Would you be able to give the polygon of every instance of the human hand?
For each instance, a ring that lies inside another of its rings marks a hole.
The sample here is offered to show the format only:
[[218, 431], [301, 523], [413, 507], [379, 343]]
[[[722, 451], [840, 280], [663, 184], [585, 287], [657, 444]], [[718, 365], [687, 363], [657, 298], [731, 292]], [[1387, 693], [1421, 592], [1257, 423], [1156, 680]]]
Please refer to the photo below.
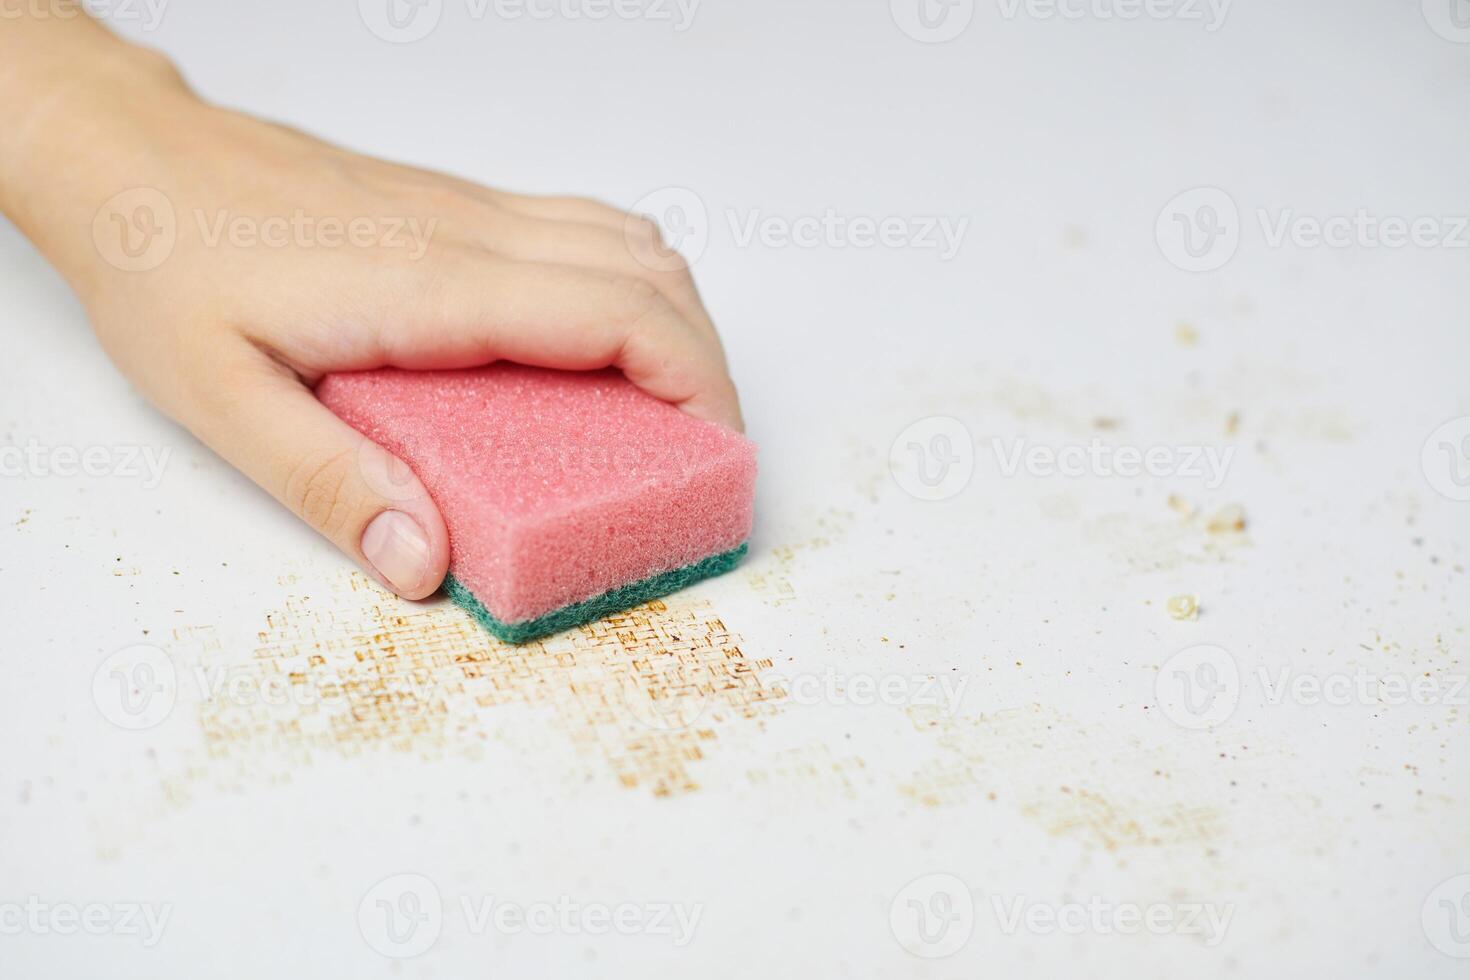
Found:
[[[195, 100], [171, 71], [145, 59], [138, 67], [123, 59], [104, 89], [71, 110], [87, 117], [88, 161], [65, 171], [66, 200], [47, 207], [28, 194], [8, 209], [79, 291], [102, 345], [122, 371], [156, 404], [356, 560], [381, 583], [407, 598], [423, 598], [439, 587], [450, 557], [444, 522], [416, 476], [321, 406], [310, 389], [326, 373], [389, 366], [412, 369], [460, 368], [502, 359], [564, 369], [620, 368], [636, 385], [698, 417], [741, 428], [738, 401], [717, 335], [685, 265], [661, 246], [654, 223], [584, 199], [521, 196], [355, 154], [290, 130]], [[36, 124], [33, 140], [38, 156], [64, 157], [68, 136], [55, 126]]]

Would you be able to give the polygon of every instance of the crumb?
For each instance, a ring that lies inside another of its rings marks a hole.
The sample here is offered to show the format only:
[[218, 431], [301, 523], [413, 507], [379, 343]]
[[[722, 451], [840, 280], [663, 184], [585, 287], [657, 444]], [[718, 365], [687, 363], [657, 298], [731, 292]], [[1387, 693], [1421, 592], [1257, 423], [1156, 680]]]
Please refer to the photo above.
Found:
[[1193, 504], [1178, 495], [1172, 494], [1167, 498], [1167, 505], [1171, 509], [1187, 518], [1193, 516], [1195, 512]]
[[1206, 525], [1207, 530], [1213, 534], [1244, 531], [1246, 524], [1246, 520], [1243, 508], [1237, 504], [1231, 504], [1222, 508], [1209, 518]]
[[1179, 345], [1186, 347], [1193, 347], [1197, 345], [1199, 340], [1199, 334], [1193, 325], [1185, 321], [1181, 321], [1176, 324], [1174, 331], [1174, 338]]
[[1186, 594], [1169, 597], [1166, 606], [1168, 613], [1172, 619], [1180, 621], [1191, 621], [1197, 618], [1199, 609], [1197, 596]]

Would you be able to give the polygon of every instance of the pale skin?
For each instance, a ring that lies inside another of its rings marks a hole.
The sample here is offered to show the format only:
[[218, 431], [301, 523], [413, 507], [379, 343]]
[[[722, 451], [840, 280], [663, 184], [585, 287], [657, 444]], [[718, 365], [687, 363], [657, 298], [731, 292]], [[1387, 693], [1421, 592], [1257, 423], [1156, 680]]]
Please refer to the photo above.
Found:
[[[411, 600], [428, 596], [440, 586], [450, 559], [445, 524], [432, 499], [410, 472], [319, 405], [311, 388], [326, 373], [389, 366], [410, 369], [466, 368], [501, 360], [573, 370], [616, 367], [645, 390], [700, 418], [742, 429], [739, 404], [717, 333], [684, 263], [663, 247], [655, 224], [586, 198], [522, 196], [356, 154], [277, 125], [207, 104], [191, 92], [172, 65], [157, 53], [125, 43], [63, 1], [22, 4], [0, 19], [0, 210], [29, 237], [80, 296], [100, 342], [116, 364], [150, 400], [332, 542], [387, 588]], [[100, 243], [93, 224], [118, 194], [161, 194], [177, 217], [171, 248], [156, 268], [125, 268]], [[285, 232], [285, 222], [300, 214], [313, 220], [412, 219], [420, 234], [410, 246], [381, 244], [386, 224], [354, 245], [325, 230]], [[220, 214], [252, 216], [254, 235], [221, 233]]]

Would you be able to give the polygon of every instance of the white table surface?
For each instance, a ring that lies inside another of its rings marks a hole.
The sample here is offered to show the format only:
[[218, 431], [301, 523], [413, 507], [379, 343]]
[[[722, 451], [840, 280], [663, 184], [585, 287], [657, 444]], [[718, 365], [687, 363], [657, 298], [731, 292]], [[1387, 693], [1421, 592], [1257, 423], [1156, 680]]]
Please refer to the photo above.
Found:
[[[1469, 502], [1457, 501], [1450, 450], [1420, 452], [1436, 428], [1470, 415], [1470, 248], [1271, 245], [1280, 216], [1434, 217], [1445, 232], [1470, 209], [1470, 47], [1413, 2], [1236, 2], [1215, 31], [1188, 19], [1062, 18], [985, 2], [946, 44], [906, 37], [885, 3], [704, 0], [687, 31], [658, 20], [523, 19], [444, 0], [435, 31], [412, 44], [385, 43], [348, 3], [173, 1], [154, 30], [121, 25], [173, 54], [202, 93], [361, 148], [525, 191], [577, 191], [629, 206], [662, 187], [688, 188], [707, 211], [697, 276], [725, 336], [761, 461], [757, 530], [745, 566], [616, 624], [515, 650], [493, 643], [443, 600], [411, 605], [385, 595], [271, 500], [143, 402], [95, 347], [75, 299], [13, 228], [0, 228], [0, 445], [168, 451], [162, 480], [27, 471], [1, 478], [0, 977], [1116, 977], [1465, 976], [1470, 862]], [[1007, 474], [995, 449], [1027, 445], [1234, 450], [1219, 486], [1196, 475]], [[830, 212], [842, 218], [969, 221], [957, 255], [924, 248], [742, 241], [747, 221], [789, 222]], [[1237, 208], [1238, 250], [1218, 268], [1193, 273], [1155, 221], [1175, 194], [1218, 187]], [[122, 728], [108, 670], [141, 643], [175, 673], [140, 730]], [[943, 501], [918, 500], [910, 447], [945, 431], [957, 461]], [[1204, 728], [1157, 690], [1212, 668], [1222, 686]], [[593, 911], [531, 932], [479, 918], [486, 903]], [[1370, 684], [1335, 703], [1275, 687], [1281, 677]], [[422, 900], [417, 930], [386, 928], [406, 892]], [[1429, 704], [1393, 697], [1384, 680], [1425, 678]], [[1210, 532], [1208, 517], [1236, 504], [1245, 531]], [[129, 907], [167, 916], [159, 935], [129, 927]], [[932, 677], [963, 687], [957, 704], [929, 705]], [[1197, 619], [1171, 619], [1166, 600], [1197, 594]], [[691, 937], [663, 927], [663, 912], [698, 915]], [[594, 930], [621, 908], [648, 928]], [[94, 905], [99, 935], [61, 930]], [[261, 703], [279, 678], [295, 674], [286, 703]], [[1160, 916], [1158, 929], [1127, 929], [1129, 910]], [[1172, 656], [1206, 644], [1206, 670]], [[207, 699], [199, 676], [231, 683]]]

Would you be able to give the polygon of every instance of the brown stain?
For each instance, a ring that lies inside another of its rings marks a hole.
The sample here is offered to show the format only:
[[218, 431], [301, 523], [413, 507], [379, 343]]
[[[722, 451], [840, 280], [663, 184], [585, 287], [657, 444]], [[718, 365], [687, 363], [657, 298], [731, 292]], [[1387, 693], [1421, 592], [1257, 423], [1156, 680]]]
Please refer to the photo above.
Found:
[[1119, 848], [1212, 842], [1222, 838], [1222, 812], [1216, 807], [1163, 800], [1162, 805], [1150, 804], [1143, 815], [1135, 815], [1099, 792], [1087, 789], [1075, 790], [1062, 786], [1053, 797], [1026, 804], [1022, 809], [1023, 814], [1040, 822], [1050, 835], [1057, 836], [1076, 834], [1083, 836], [1111, 851]]
[[1133, 572], [1171, 571], [1192, 565], [1229, 564], [1253, 547], [1246, 529], [1244, 510], [1237, 505], [1230, 505], [1208, 514], [1190, 501], [1172, 494], [1165, 504], [1174, 516], [1148, 516], [1130, 513], [1110, 513], [1086, 522], [1083, 529], [1085, 540]]
[[874, 775], [864, 760], [856, 755], [835, 753], [824, 741], [813, 740], [804, 744], [773, 753], [746, 770], [746, 778], [751, 786], [786, 801], [825, 804], [842, 801], [851, 801], [870, 794], [875, 786]]
[[1183, 760], [1170, 759], [1168, 752], [1111, 733], [1100, 726], [1088, 726], [1052, 709], [1036, 705], [973, 717], [950, 718], [931, 708], [910, 708], [908, 713], [916, 728], [935, 737], [942, 754], [900, 781], [900, 792], [921, 805], [935, 807], [966, 804], [981, 798], [1013, 806], [1052, 835], [1075, 837], [1110, 851], [1135, 847], [1209, 845], [1222, 839], [1227, 833], [1226, 802], [1213, 797], [1209, 786], [1189, 779], [1174, 779], [1175, 770], [1186, 772]]
[[580, 751], [600, 758], [623, 786], [665, 795], [698, 789], [698, 764], [718, 745], [722, 728], [737, 721], [760, 722], [781, 695], [760, 681], [760, 671], [772, 663], [747, 657], [739, 639], [705, 601], [677, 597], [650, 603], [543, 640], [517, 646], [496, 640], [447, 600], [416, 606], [391, 598], [356, 572], [324, 597], [294, 596], [268, 615], [247, 663], [229, 664], [214, 629], [175, 631], [175, 640], [193, 649], [198, 664], [224, 667], [250, 689], [290, 690], [291, 695], [266, 705], [223, 696], [199, 703], [199, 718], [211, 760], [242, 759], [273, 753], [291, 766], [308, 764], [319, 752], [349, 757], [380, 750], [432, 756], [473, 748], [487, 739], [494, 710], [511, 704], [550, 711], [554, 726]]
[[752, 568], [745, 576], [752, 590], [758, 594], [768, 606], [779, 607], [796, 601], [797, 594], [790, 576], [796, 557], [797, 546], [778, 546], [770, 551], [770, 560]]
[[750, 587], [768, 606], [781, 607], [797, 601], [798, 594], [792, 579], [802, 558], [826, 549], [846, 535], [856, 518], [852, 511], [832, 509], [814, 518], [810, 525], [817, 531], [810, 537], [796, 543], [775, 546], [765, 555], [750, 563], [745, 573], [746, 580]]

